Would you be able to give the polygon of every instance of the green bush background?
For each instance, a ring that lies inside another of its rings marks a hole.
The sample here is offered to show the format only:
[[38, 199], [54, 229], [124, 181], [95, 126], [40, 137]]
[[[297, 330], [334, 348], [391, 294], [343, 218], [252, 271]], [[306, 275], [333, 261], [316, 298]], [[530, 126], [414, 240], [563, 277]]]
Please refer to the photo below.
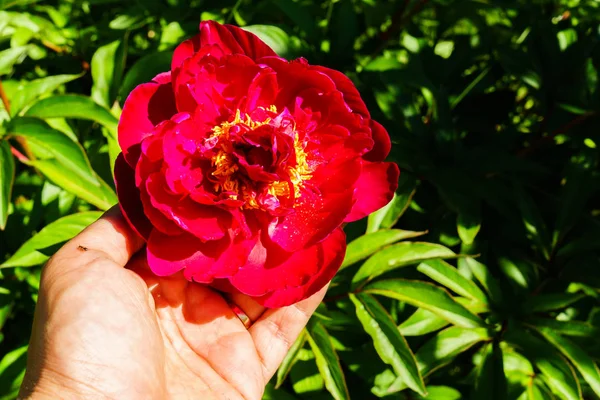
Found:
[[52, 0], [1, 0], [0, 9], [0, 81], [11, 110], [0, 108], [0, 370], [0, 399], [14, 399], [23, 373], [41, 266], [58, 247], [116, 202], [110, 167], [117, 152], [116, 127], [122, 103], [134, 86], [168, 69], [172, 50], [180, 41], [195, 34], [201, 18], [233, 23], [258, 34], [283, 57], [298, 57], [344, 71], [355, 81], [374, 117], [388, 129], [394, 144], [391, 157], [402, 169], [397, 195], [388, 207], [346, 228], [350, 243], [345, 262], [328, 295], [264, 394], [267, 399], [373, 399], [592, 399], [600, 397], [600, 374], [596, 363], [600, 357], [600, 184], [598, 164], [600, 138], [599, 41], [600, 2], [591, 0], [237, 0]]

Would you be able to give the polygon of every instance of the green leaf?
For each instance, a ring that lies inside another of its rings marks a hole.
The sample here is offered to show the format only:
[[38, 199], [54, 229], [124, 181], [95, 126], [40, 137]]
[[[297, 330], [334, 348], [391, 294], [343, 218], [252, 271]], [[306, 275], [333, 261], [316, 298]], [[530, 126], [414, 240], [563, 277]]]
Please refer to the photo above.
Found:
[[458, 262], [464, 264], [486, 291], [491, 301], [495, 304], [502, 304], [503, 297], [501, 289], [497, 282], [496, 278], [492, 275], [487, 266], [479, 262], [475, 259], [471, 257], [460, 258]]
[[303, 330], [291, 347], [281, 364], [277, 371], [276, 383], [275, 388], [279, 388], [283, 383], [297, 359], [298, 354], [303, 347], [307, 339], [307, 335], [306, 330]]
[[425, 385], [417, 367], [414, 355], [393, 321], [391, 317], [383, 307], [371, 296], [363, 294], [350, 294], [350, 298], [356, 307], [357, 316], [361, 322], [366, 332], [371, 336], [376, 350], [382, 360], [393, 368], [397, 376], [401, 378], [406, 385], [413, 390], [423, 395], [426, 393]]
[[97, 103], [109, 109], [110, 109], [117, 96], [121, 82], [125, 64], [126, 52], [126, 40], [118, 40], [100, 47], [94, 54], [91, 61], [91, 68], [93, 83], [91, 94], [92, 99]]
[[13, 90], [9, 93], [11, 108], [11, 115], [16, 115], [33, 101], [43, 95], [52, 92], [64, 84], [74, 80], [82, 76], [82, 74], [77, 74], [73, 75], [60, 75], [50, 76], [30, 81], [25, 81], [19, 82]]
[[503, 366], [502, 352], [498, 343], [490, 343], [483, 351], [484, 358], [477, 372], [477, 376], [474, 390], [473, 399], [500, 400], [504, 400], [508, 398], [507, 393], [507, 384]]
[[404, 213], [409, 206], [416, 191], [416, 181], [413, 174], [407, 173], [401, 173], [399, 180], [398, 187], [391, 201], [385, 206], [377, 211], [369, 215], [366, 232], [371, 233], [380, 229], [384, 229], [393, 227]]
[[0, 230], [4, 230], [8, 217], [9, 209], [9, 205], [11, 201], [13, 184], [15, 176], [15, 162], [8, 142], [4, 140], [0, 140]]
[[35, 167], [57, 185], [98, 207], [105, 210], [118, 202], [113, 190], [94, 173], [82, 147], [61, 132], [52, 128], [42, 120], [30, 117], [17, 117], [11, 121], [7, 129], [9, 135], [13, 135], [25, 139], [28, 147], [38, 159], [29, 161], [29, 164]]
[[290, 45], [290, 39], [287, 33], [278, 27], [270, 25], [249, 25], [243, 27], [244, 30], [254, 34], [257, 36], [270, 47], [280, 56], [285, 58], [291, 54]]
[[330, 336], [322, 325], [317, 322], [309, 322], [307, 339], [315, 356], [317, 366], [325, 382], [325, 386], [335, 400], [350, 399], [345, 379], [337, 354], [333, 346]]
[[109, 23], [109, 28], [116, 30], [120, 30], [135, 29], [140, 27], [145, 24], [146, 20], [142, 14], [136, 14], [132, 15], [119, 15], [115, 18]]
[[159, 52], [146, 55], [133, 64], [133, 65], [126, 73], [121, 86], [119, 95], [123, 103], [129, 94], [137, 85], [151, 81], [158, 74], [169, 71], [171, 67], [171, 63], [173, 52], [171, 51], [166, 51], [164, 52]]
[[415, 354], [420, 371], [423, 376], [427, 376], [437, 369], [451, 362], [453, 358], [464, 352], [476, 344], [491, 339], [488, 330], [483, 328], [469, 329], [454, 326], [456, 327], [450, 327], [440, 332], [423, 345]]
[[23, 346], [7, 353], [0, 361], [0, 397], [5, 398], [16, 398], [23, 378], [24, 377], [27, 358], [27, 346]]
[[397, 268], [418, 263], [430, 259], [456, 257], [456, 254], [451, 250], [441, 245], [437, 244], [421, 242], [403, 242], [388, 247], [376, 253], [367, 260], [359, 269], [352, 280], [352, 287], [355, 288], [359, 287], [378, 276]]
[[15, 64], [20, 62], [24, 59], [27, 52], [30, 48], [30, 45], [9, 48], [0, 52], [0, 76], [3, 75], [10, 74]]
[[421, 336], [438, 330], [450, 324], [446, 319], [440, 317], [436, 314], [423, 308], [419, 308], [407, 319], [398, 326], [400, 333], [404, 336]]
[[453, 388], [446, 386], [437, 386], [427, 385], [428, 396], [423, 396], [417, 395], [414, 399], [421, 400], [459, 400], [463, 399], [462, 394], [457, 390]]
[[315, 362], [315, 356], [312, 350], [303, 348], [298, 353], [297, 360], [290, 372], [289, 378], [295, 393], [305, 395], [311, 395], [324, 392], [325, 386], [324, 381]]
[[487, 299], [484, 293], [471, 281], [467, 279], [458, 272], [458, 270], [443, 260], [431, 260], [420, 264], [417, 268], [417, 270], [426, 275], [435, 281], [443, 285], [452, 290], [459, 295], [487, 303]]
[[363, 289], [364, 293], [380, 295], [393, 298], [430, 311], [458, 326], [469, 328], [485, 327], [485, 323], [477, 316], [456, 301], [444, 290], [434, 285], [424, 282], [399, 279], [391, 279], [375, 282], [370, 284]]
[[344, 261], [340, 269], [345, 268], [355, 263], [364, 259], [388, 245], [406, 239], [421, 236], [427, 232], [422, 232], [408, 231], [396, 229], [391, 229], [389, 230], [382, 230], [361, 236], [348, 244]]
[[554, 294], [543, 294], [529, 297], [523, 304], [522, 308], [525, 313], [546, 312], [566, 308], [586, 296], [580, 293], [556, 293]]
[[537, 206], [523, 189], [516, 187], [515, 192], [516, 197], [521, 213], [523, 223], [528, 234], [537, 246], [544, 256], [546, 260], [549, 260], [551, 251], [550, 237], [544, 221]]
[[527, 325], [535, 327], [546, 328], [550, 329], [559, 334], [567, 336], [586, 337], [593, 338], [600, 337], [600, 328], [597, 327], [587, 322], [579, 321], [564, 321], [547, 318], [542, 318], [533, 316], [529, 316], [526, 321]]
[[464, 244], [469, 245], [473, 243], [475, 239], [481, 228], [481, 217], [479, 213], [471, 212], [466, 212], [461, 210], [458, 215], [457, 222], [457, 229], [459, 236]]
[[548, 343], [519, 328], [510, 327], [507, 331], [504, 337], [507, 342], [519, 348], [519, 350], [529, 358], [541, 372], [544, 379], [553, 392], [563, 399], [570, 400], [577, 400], [581, 399], [581, 390], [575, 372], [565, 359]]
[[7, 260], [0, 265], [1, 268], [12, 267], [28, 267], [42, 264], [50, 257], [40, 251], [63, 243], [71, 239], [100, 217], [103, 213], [96, 211], [89, 211], [70, 215], [61, 218], [45, 226], [42, 230], [27, 241]]
[[37, 101], [26, 111], [25, 116], [35, 117], [43, 119], [52, 118], [69, 118], [82, 119], [94, 121], [104, 126], [113, 132], [116, 132], [118, 120], [110, 111], [96, 103], [90, 97], [78, 95], [57, 95]]
[[538, 330], [546, 340], [556, 347], [575, 367], [578, 370], [597, 396], [600, 396], [600, 371], [594, 361], [587, 352], [571, 341], [557, 334], [551, 330], [546, 328], [539, 328]]

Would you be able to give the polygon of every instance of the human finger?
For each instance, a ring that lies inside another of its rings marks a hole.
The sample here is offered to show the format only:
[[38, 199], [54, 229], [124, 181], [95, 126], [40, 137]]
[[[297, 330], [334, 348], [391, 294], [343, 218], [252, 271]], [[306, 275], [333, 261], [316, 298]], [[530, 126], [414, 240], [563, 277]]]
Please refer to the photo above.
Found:
[[100, 258], [111, 262], [121, 267], [125, 266], [130, 259], [144, 244], [144, 240], [135, 233], [125, 220], [117, 205], [108, 211], [94, 223], [89, 226], [62, 247], [49, 262], [46, 267], [46, 273], [51, 272], [65, 273]]
[[249, 328], [249, 332], [253, 338], [257, 352], [261, 360], [263, 371], [264, 381], [268, 382], [282, 362], [288, 351], [322, 300], [327, 290], [328, 286], [326, 286], [309, 298], [290, 306], [276, 309], [267, 309], [261, 317]]
[[[250, 297], [240, 292], [226, 293], [225, 297], [232, 306], [234, 313], [238, 314], [238, 312], [235, 308], [239, 308], [249, 319], [248, 325], [250, 326], [262, 316], [266, 309], [265, 307], [261, 305]], [[237, 315], [241, 320], [244, 316]]]

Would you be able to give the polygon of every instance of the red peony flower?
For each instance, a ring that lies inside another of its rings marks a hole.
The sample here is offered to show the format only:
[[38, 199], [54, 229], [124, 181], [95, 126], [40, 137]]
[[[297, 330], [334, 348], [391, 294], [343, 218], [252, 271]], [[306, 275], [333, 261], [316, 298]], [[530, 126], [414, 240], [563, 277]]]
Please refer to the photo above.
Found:
[[310, 65], [303, 59], [288, 61], [279, 57], [256, 36], [239, 28], [210, 21], [201, 23], [199, 35], [182, 43], [174, 52], [171, 71], [156, 76], [152, 82], [138, 86], [126, 100], [119, 125], [119, 143], [123, 151], [116, 162], [115, 173], [118, 196], [123, 213], [131, 225], [147, 242], [147, 260], [153, 272], [161, 276], [173, 274], [181, 270], [187, 279], [228, 290], [236, 289], [254, 298], [266, 307], [279, 307], [295, 303], [315, 293], [333, 278], [344, 258], [346, 244], [341, 225], [364, 217], [389, 202], [397, 185], [399, 170], [395, 164], [382, 162], [390, 151], [390, 139], [384, 128], [372, 119], [353, 83], [342, 73], [324, 67]]

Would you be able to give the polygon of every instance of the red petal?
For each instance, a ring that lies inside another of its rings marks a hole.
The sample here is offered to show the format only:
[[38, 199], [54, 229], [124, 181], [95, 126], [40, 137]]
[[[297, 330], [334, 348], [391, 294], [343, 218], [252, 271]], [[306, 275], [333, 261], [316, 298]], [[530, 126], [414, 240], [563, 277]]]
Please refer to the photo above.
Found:
[[306, 265], [313, 264], [318, 267], [318, 271], [310, 276], [310, 279], [304, 284], [300, 286], [281, 286], [277, 289], [267, 294], [254, 299], [264, 306], [270, 308], [277, 308], [287, 306], [296, 303], [313, 295], [325, 286], [334, 276], [338, 270], [344, 259], [346, 246], [345, 235], [341, 228], [338, 228], [322, 242], [308, 249], [293, 254], [291, 258], [286, 261], [286, 264], [293, 265], [293, 268], [306, 268]]
[[285, 216], [279, 218], [269, 226], [269, 237], [286, 251], [294, 252], [312, 245], [322, 240], [341, 224], [352, 208], [353, 201], [350, 187], [348, 191], [323, 197], [319, 194], [309, 192], [304, 190], [294, 207], [293, 212]]
[[[266, 64], [277, 72], [277, 79], [280, 84], [280, 88], [275, 105], [282, 110], [286, 107], [293, 109], [295, 105], [296, 99], [305, 90], [310, 89], [315, 92], [317, 96], [324, 93], [339, 93], [336, 89], [335, 83], [329, 76], [322, 72], [313, 69], [303, 60], [296, 60], [289, 62], [283, 58], [275, 57], [268, 57], [261, 60], [261, 64]], [[339, 95], [340, 99], [343, 97]]]
[[152, 229], [152, 225], [144, 213], [139, 190], [135, 184], [135, 176], [134, 171], [127, 163], [122, 153], [117, 158], [115, 162], [115, 182], [120, 208], [125, 218], [133, 229], [142, 237], [147, 240]]
[[184, 268], [184, 275], [187, 279], [202, 283], [209, 283], [216, 278], [227, 278], [234, 274], [240, 266], [246, 262], [248, 255], [256, 242], [256, 238], [252, 239], [236, 238], [232, 241], [229, 236], [219, 240], [204, 243], [188, 233], [176, 236], [170, 236], [154, 230], [149, 239], [147, 249], [148, 262], [151, 269], [154, 273], [160, 276], [170, 275]]
[[373, 163], [364, 161], [362, 171], [356, 185], [354, 194], [356, 201], [351, 212], [343, 222], [351, 222], [365, 217], [384, 206], [391, 200], [398, 185], [399, 171], [398, 166], [394, 163]]
[[186, 40], [179, 45], [177, 47], [174, 51], [172, 60], [171, 65], [171, 69], [175, 70], [188, 58], [194, 55], [200, 48], [200, 35], [193, 36], [193, 38]]
[[168, 74], [162, 74], [156, 77], [157, 82], [151, 82], [137, 86], [129, 95], [124, 104], [118, 128], [118, 140], [125, 158], [130, 166], [134, 167], [139, 156], [139, 144], [143, 139], [151, 134], [154, 127], [159, 123], [172, 117], [177, 111], [175, 105], [175, 100], [170, 81], [167, 81]]
[[147, 258], [150, 269], [158, 276], [168, 276], [188, 267], [200, 268], [203, 266], [210, 267], [214, 259], [206, 256], [203, 252], [209, 246], [201, 242], [193, 236], [186, 233], [176, 236], [166, 235], [157, 230], [153, 230], [149, 238], [147, 245]]
[[372, 133], [372, 137], [374, 141], [374, 146], [368, 153], [364, 154], [363, 158], [368, 161], [377, 162], [383, 161], [387, 156], [391, 149], [391, 143], [389, 135], [385, 128], [381, 124], [371, 119], [370, 124]]
[[246, 55], [254, 60], [267, 56], [276, 56], [275, 52], [255, 35], [240, 28], [230, 25], [222, 25], [214, 21], [203, 21], [200, 25], [200, 40], [201, 46], [212, 44], [218, 44], [223, 50], [234, 54], [238, 53]]
[[348, 106], [352, 109], [352, 111], [368, 118], [370, 115], [368, 110], [357, 89], [352, 81], [344, 74], [338, 71], [321, 66], [312, 66], [310, 68], [326, 74], [333, 80], [337, 88], [343, 95], [344, 100]]
[[181, 198], [181, 196], [172, 194], [166, 191], [166, 184], [163, 176], [156, 173], [149, 176], [146, 182], [146, 187], [153, 207], [159, 210], [167, 217], [173, 221], [181, 228], [197, 237], [203, 241], [220, 239], [224, 237], [227, 230], [231, 225], [232, 218], [230, 213], [217, 207], [201, 205], [194, 202], [188, 198]]
[[[266, 237], [266, 242], [258, 241], [249, 256], [247, 262], [230, 279], [231, 283], [240, 291], [250, 296], [261, 296], [271, 291], [288, 286], [300, 286], [306, 283], [318, 270], [318, 263], [306, 262], [317, 257], [315, 245], [307, 250], [302, 250], [296, 254], [302, 254], [304, 259], [292, 259], [293, 254], [285, 251], [272, 243]], [[303, 262], [298, 265], [298, 261]]]

